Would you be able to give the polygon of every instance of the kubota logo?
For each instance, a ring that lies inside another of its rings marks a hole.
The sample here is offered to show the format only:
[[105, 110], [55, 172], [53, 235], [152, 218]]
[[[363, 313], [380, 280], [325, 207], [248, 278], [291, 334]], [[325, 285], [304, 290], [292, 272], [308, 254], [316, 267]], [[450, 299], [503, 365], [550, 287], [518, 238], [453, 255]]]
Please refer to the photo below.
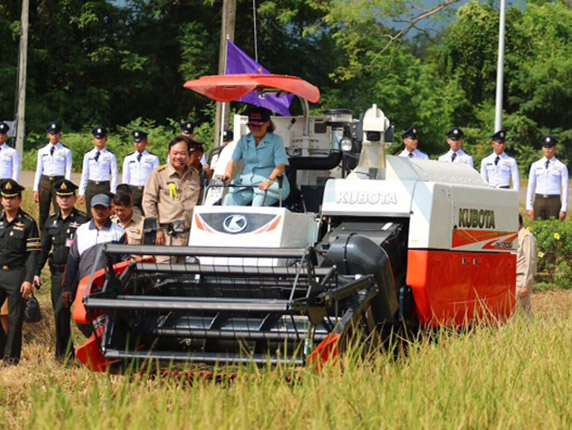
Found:
[[495, 219], [493, 210], [477, 209], [473, 209], [459, 208], [459, 227], [478, 228], [495, 228]]
[[396, 193], [392, 192], [367, 192], [363, 191], [359, 192], [353, 191], [343, 191], [336, 194], [336, 204], [367, 204], [371, 205], [380, 204], [397, 204], [397, 200]]
[[231, 215], [226, 217], [223, 222], [223, 226], [224, 230], [230, 233], [234, 234], [239, 233], [246, 228], [248, 224], [246, 218], [242, 215]]

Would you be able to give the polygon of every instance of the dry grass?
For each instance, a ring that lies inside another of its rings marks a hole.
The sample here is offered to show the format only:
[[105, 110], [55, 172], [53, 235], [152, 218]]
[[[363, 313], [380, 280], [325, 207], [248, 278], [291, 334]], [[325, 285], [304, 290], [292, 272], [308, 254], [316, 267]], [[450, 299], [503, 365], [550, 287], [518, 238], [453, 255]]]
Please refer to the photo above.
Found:
[[518, 317], [499, 327], [481, 327], [465, 334], [442, 332], [434, 342], [418, 341], [410, 344], [407, 357], [395, 358], [390, 354], [378, 353], [364, 360], [349, 353], [341, 365], [317, 375], [309, 369], [299, 370], [300, 378], [297, 383], [286, 382], [284, 375], [288, 369], [277, 368], [271, 369], [244, 368], [242, 377], [230, 385], [203, 380], [190, 387], [177, 380], [155, 380], [147, 378], [95, 374], [76, 366], [64, 367], [54, 361], [52, 314], [48, 289], [44, 288], [39, 295], [44, 314], [42, 323], [25, 325], [25, 341], [21, 366], [2, 369], [0, 375], [0, 427], [13, 428], [65, 429], [152, 428], [248, 429], [257, 428], [290, 429], [356, 428], [361, 429], [517, 429], [528, 428], [559, 429], [572, 428], [572, 405], [569, 401], [572, 384], [570, 365], [572, 350], [572, 291], [550, 291], [533, 295], [534, 323]]

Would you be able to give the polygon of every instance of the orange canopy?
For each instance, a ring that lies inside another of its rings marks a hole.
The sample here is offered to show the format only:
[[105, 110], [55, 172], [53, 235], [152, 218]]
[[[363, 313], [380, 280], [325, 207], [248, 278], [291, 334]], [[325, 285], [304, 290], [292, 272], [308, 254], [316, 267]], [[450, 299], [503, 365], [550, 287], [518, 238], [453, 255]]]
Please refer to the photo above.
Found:
[[283, 75], [261, 74], [237, 74], [233, 75], [222, 75], [204, 76], [196, 80], [188, 81], [184, 84], [184, 87], [192, 90], [213, 100], [221, 102], [229, 102], [237, 100], [249, 93], [253, 91], [266, 92], [280, 92], [293, 94], [307, 100], [312, 103], [317, 103], [320, 98], [320, 93], [317, 87], [298, 77]]

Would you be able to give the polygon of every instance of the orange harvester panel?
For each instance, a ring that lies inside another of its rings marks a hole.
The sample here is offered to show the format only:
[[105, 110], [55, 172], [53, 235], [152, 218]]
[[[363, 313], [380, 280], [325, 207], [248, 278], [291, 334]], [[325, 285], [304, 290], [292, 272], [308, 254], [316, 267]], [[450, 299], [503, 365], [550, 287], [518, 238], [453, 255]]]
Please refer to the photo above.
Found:
[[435, 250], [408, 250], [407, 284], [411, 286], [419, 321], [422, 326], [436, 327], [453, 324], [461, 327], [476, 322], [484, 316], [504, 321], [512, 314], [515, 305], [516, 275], [516, 255], [509, 253], [492, 253], [458, 252]]

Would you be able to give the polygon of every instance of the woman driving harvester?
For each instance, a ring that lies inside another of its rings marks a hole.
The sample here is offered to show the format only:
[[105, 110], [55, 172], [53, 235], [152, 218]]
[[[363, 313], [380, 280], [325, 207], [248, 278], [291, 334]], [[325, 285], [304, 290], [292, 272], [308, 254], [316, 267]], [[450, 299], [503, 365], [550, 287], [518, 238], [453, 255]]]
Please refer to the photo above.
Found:
[[239, 186], [231, 188], [224, 201], [224, 205], [248, 205], [251, 201], [253, 206], [272, 205], [281, 199], [285, 199], [289, 195], [290, 187], [285, 175], [281, 189], [276, 178], [284, 174], [286, 167], [289, 163], [282, 137], [273, 133], [274, 125], [270, 119], [270, 112], [266, 109], [257, 107], [250, 110], [248, 114], [248, 127], [250, 132], [240, 138], [233, 153], [231, 161], [227, 165], [223, 181], [230, 182], [233, 172], [240, 161], [244, 163], [243, 172], [233, 181], [233, 185], [245, 185], [258, 187], [243, 188]]

